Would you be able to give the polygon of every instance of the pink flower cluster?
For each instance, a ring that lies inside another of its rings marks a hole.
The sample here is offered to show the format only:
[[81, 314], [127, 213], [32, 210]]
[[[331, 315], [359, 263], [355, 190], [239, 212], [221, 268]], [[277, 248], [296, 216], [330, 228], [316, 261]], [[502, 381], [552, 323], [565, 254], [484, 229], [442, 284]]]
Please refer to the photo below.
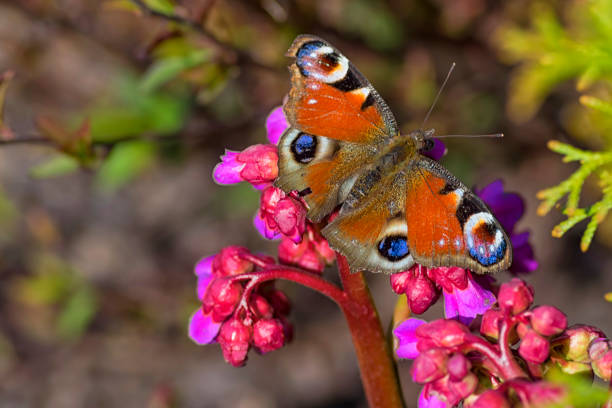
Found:
[[231, 246], [223, 249], [219, 254], [202, 259], [196, 266], [195, 272], [198, 279], [197, 294], [203, 306], [192, 314], [189, 326], [189, 334], [193, 341], [199, 344], [219, 343], [226, 361], [236, 367], [244, 364], [251, 346], [260, 353], [266, 353], [282, 347], [292, 336], [292, 326], [286, 319], [291, 307], [285, 293], [274, 288], [273, 282], [257, 283], [257, 272], [259, 268], [274, 264], [274, 260], [268, 257], [254, 255], [242, 247]]
[[[550, 306], [531, 307], [533, 302], [533, 289], [523, 281], [516, 278], [501, 285], [497, 298], [497, 305], [484, 313], [478, 334], [460, 322], [450, 319], [443, 319], [427, 322], [412, 318], [399, 325], [394, 332], [400, 343], [396, 351], [399, 357], [415, 359], [412, 368], [412, 375], [415, 382], [424, 385], [419, 401], [419, 407], [451, 407], [463, 402], [465, 407], [509, 407], [521, 404], [525, 406], [562, 402], [567, 393], [562, 386], [542, 380], [544, 373], [554, 365], [568, 373], [593, 373], [609, 383], [612, 373], [612, 356], [611, 343], [600, 330], [589, 326], [576, 326], [568, 328], [566, 316], [557, 308]], [[490, 384], [490, 390], [483, 389], [479, 384]]]

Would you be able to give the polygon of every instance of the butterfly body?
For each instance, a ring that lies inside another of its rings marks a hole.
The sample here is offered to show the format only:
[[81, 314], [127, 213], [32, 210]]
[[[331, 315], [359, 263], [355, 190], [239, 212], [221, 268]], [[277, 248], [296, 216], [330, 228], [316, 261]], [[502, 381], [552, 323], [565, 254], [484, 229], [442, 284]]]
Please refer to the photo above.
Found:
[[337, 215], [321, 231], [332, 247], [346, 257], [352, 271], [363, 270], [391, 273], [406, 270], [416, 262], [426, 266], [458, 266], [471, 269], [479, 273], [493, 272], [508, 268], [511, 262], [511, 246], [505, 233], [483, 202], [437, 162], [422, 155], [432, 131], [417, 131], [402, 136], [393, 116], [383, 99], [348, 59], [328, 43], [314, 36], [298, 36], [287, 54], [297, 59], [290, 67], [293, 85], [284, 109], [290, 125], [279, 141], [279, 176], [275, 184], [286, 191], [299, 190], [309, 207], [308, 216], [313, 222], [319, 222], [338, 208]]

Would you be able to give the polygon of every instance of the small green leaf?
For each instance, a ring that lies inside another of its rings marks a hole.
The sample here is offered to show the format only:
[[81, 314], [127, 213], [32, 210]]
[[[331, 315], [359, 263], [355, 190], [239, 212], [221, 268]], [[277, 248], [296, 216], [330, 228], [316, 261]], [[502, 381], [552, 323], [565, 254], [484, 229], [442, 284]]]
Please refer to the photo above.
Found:
[[144, 77], [141, 83], [141, 89], [146, 92], [152, 92], [184, 71], [196, 67], [209, 60], [211, 53], [207, 50], [195, 50], [185, 55], [169, 57], [157, 61], [153, 64]]
[[35, 166], [30, 169], [30, 176], [37, 178], [50, 178], [65, 175], [75, 171], [79, 168], [79, 162], [74, 158], [65, 154], [59, 154], [45, 162]]
[[146, 5], [152, 9], [159, 12], [170, 15], [170, 14], [174, 13], [174, 3], [169, 0], [142, 0]]
[[91, 321], [95, 314], [97, 309], [97, 301], [94, 292], [87, 286], [82, 284], [68, 299], [64, 305], [57, 321], [57, 328], [59, 335], [65, 338], [78, 338], [85, 330]]
[[116, 190], [133, 179], [151, 165], [154, 161], [156, 153], [156, 148], [154, 143], [147, 141], [127, 141], [116, 145], [111, 152], [109, 156], [103, 163], [98, 173], [98, 184], [105, 190]]

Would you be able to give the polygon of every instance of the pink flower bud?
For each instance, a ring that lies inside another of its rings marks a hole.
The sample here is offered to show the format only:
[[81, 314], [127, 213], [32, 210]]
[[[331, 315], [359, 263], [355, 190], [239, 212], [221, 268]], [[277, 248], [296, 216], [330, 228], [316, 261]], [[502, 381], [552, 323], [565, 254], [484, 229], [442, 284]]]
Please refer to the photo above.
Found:
[[459, 346], [464, 344], [469, 333], [468, 328], [462, 324], [454, 320], [439, 319], [426, 324], [422, 325], [417, 328], [415, 334], [421, 339], [429, 339], [431, 340], [440, 347], [445, 347], [450, 348]]
[[533, 301], [533, 289], [523, 281], [517, 278], [514, 278], [509, 282], [502, 284], [498, 296], [498, 302], [501, 309], [510, 311], [513, 314], [517, 314], [526, 310], [530, 306]]
[[591, 365], [595, 374], [606, 382], [610, 382], [612, 378], [612, 350], [609, 350], [592, 362]]
[[498, 339], [499, 335], [499, 326], [500, 322], [504, 317], [503, 313], [499, 310], [489, 309], [483, 315], [480, 329], [480, 333], [492, 339]]
[[244, 259], [243, 256], [249, 254], [248, 249], [237, 246], [229, 246], [222, 249], [215, 257], [212, 264], [212, 270], [214, 275], [220, 277], [237, 275], [251, 272], [254, 267], [253, 263]]
[[452, 381], [452, 378], [448, 383], [448, 388], [456, 397], [455, 399], [457, 402], [464, 399], [473, 393], [476, 389], [478, 385], [478, 378], [474, 373], [469, 372], [463, 377], [457, 381]]
[[457, 288], [463, 290], [467, 288], [468, 282], [467, 272], [465, 269], [457, 267], [437, 267], [435, 268], [428, 268], [427, 273], [428, 277], [443, 288], [448, 292], [453, 292], [454, 288]]
[[562, 346], [557, 349], [560, 355], [565, 359], [571, 361], [584, 362], [588, 362], [590, 359], [588, 355], [588, 348], [592, 341], [597, 338], [605, 338], [605, 335], [602, 331], [595, 327], [586, 325], [574, 325], [567, 329], [563, 334], [563, 338], [558, 343]]
[[215, 322], [221, 322], [227, 318], [234, 310], [241, 297], [243, 288], [239, 282], [234, 281], [224, 278], [217, 278], [212, 281], [205, 294], [203, 301], [203, 309], [205, 313], [211, 313], [212, 320]]
[[289, 299], [285, 293], [277, 289], [273, 289], [265, 293], [265, 296], [268, 300], [272, 306], [275, 312], [279, 315], [284, 316], [288, 315], [291, 309], [291, 305]]
[[447, 366], [448, 371], [451, 381], [459, 381], [463, 379], [470, 371], [471, 367], [471, 363], [464, 355], [459, 353], [456, 353], [450, 357], [448, 361]]
[[256, 315], [257, 317], [267, 319], [272, 318], [274, 310], [270, 303], [262, 296], [256, 293], [251, 295], [249, 301], [249, 305], [251, 309]]
[[[426, 273], [427, 269], [419, 265], [415, 265], [407, 271], [402, 273], [392, 275], [391, 284], [395, 286], [396, 293], [405, 293], [407, 297], [408, 305], [411, 311], [415, 314], [419, 314], [423, 313], [436, 301], [439, 296], [439, 292], [432, 281], [428, 278]], [[404, 292], [398, 292], [396, 291], [404, 288]]]
[[335, 256], [322, 236], [315, 232], [312, 226], [307, 226], [307, 232], [303, 237], [302, 242], [297, 244], [284, 236], [278, 248], [279, 259], [282, 263], [295, 265], [314, 272], [322, 272], [326, 264], [334, 260]]
[[422, 353], [420, 353], [413, 363], [411, 370], [413, 380], [418, 383], [423, 384], [431, 382], [446, 375], [446, 364], [448, 360], [447, 354], [443, 349], [435, 348]]
[[532, 310], [531, 323], [534, 330], [545, 336], [550, 336], [560, 334], [567, 326], [567, 317], [558, 309], [551, 306], [540, 306]]
[[279, 319], [260, 319], [253, 325], [253, 345], [262, 353], [266, 353], [278, 349], [283, 346], [285, 342], [285, 338], [283, 325]]
[[392, 290], [397, 294], [404, 294], [407, 290], [410, 280], [412, 273], [411, 269], [407, 271], [396, 273], [390, 275], [390, 282]]
[[549, 342], [533, 330], [529, 330], [522, 339], [519, 348], [519, 354], [524, 358], [529, 361], [539, 364], [543, 363], [548, 358], [549, 352]]
[[237, 161], [245, 164], [240, 173], [242, 179], [256, 186], [259, 185], [272, 182], [278, 175], [278, 151], [276, 146], [272, 145], [265, 145], [258, 144], [249, 147], [237, 155]]
[[504, 394], [498, 390], [487, 390], [481, 394], [474, 403], [470, 405], [470, 408], [510, 408], [510, 405]]
[[249, 348], [249, 343], [252, 337], [252, 328], [236, 318], [231, 318], [222, 325], [217, 340], [221, 346], [225, 361], [236, 367], [244, 365]]
[[532, 383], [525, 383], [524, 388], [529, 398], [529, 402], [538, 407], [555, 405], [562, 402], [566, 395], [565, 388], [561, 385], [552, 383], [545, 381], [540, 381]]
[[290, 238], [295, 242], [301, 241], [304, 232], [306, 228], [306, 209], [302, 203], [292, 197], [286, 197], [279, 201], [274, 213], [274, 219], [278, 228], [282, 234]]
[[520, 323], [516, 326], [516, 330], [519, 337], [520, 338], [522, 339], [527, 333], [530, 329], [530, 326], [526, 324], [522, 323]]

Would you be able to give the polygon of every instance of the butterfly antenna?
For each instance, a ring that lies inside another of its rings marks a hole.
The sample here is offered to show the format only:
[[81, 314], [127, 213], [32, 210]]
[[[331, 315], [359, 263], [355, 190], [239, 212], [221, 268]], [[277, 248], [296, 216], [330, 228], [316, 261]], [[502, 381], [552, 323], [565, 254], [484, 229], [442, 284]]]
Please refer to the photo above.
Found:
[[435, 138], [503, 138], [505, 134], [501, 133], [496, 133], [492, 134], [482, 134], [466, 135], [462, 134], [442, 135], [436, 135]]
[[454, 62], [453, 62], [447, 74], [445, 79], [442, 84], [431, 106], [424, 119], [420, 128], [420, 130], [423, 130], [425, 124], [429, 118], [445, 86], [449, 79], [451, 74], [455, 67], [456, 63]]

